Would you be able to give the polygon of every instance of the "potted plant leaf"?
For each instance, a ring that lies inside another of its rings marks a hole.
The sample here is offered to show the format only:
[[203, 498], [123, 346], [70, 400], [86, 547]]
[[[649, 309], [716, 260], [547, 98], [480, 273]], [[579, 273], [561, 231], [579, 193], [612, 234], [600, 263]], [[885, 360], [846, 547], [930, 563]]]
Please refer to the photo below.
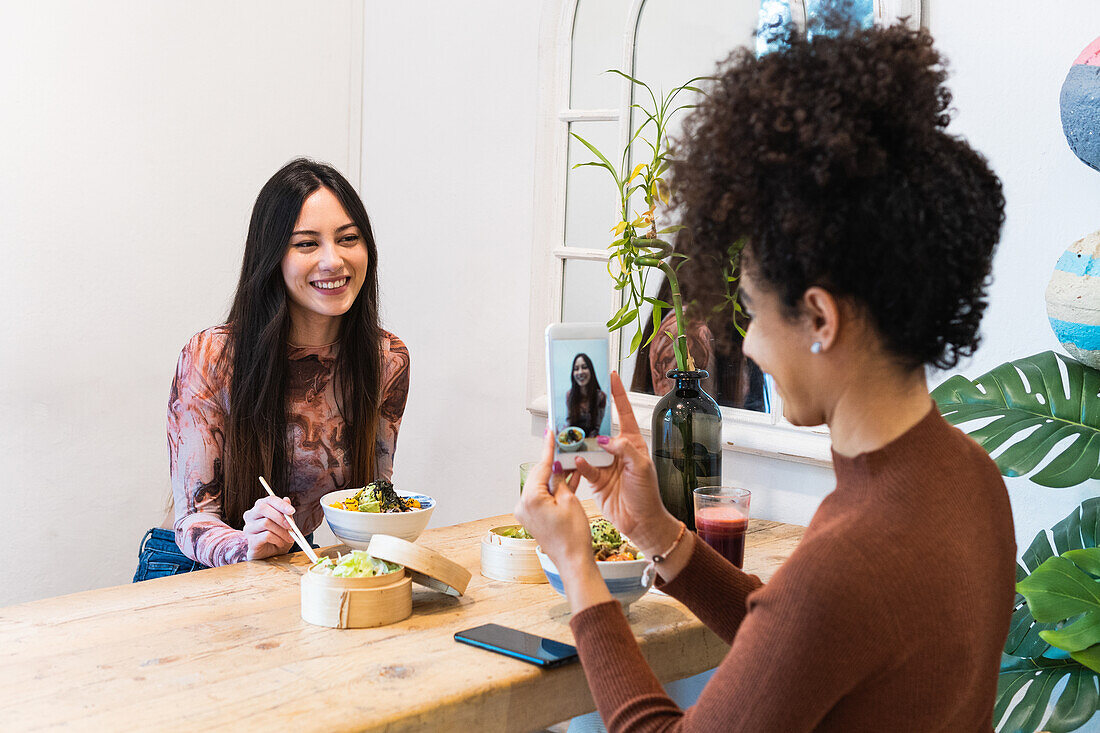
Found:
[[[634, 327], [627, 354], [631, 355], [657, 338], [671, 338], [677, 367], [666, 375], [676, 384], [655, 406], [652, 419], [653, 454], [663, 501], [672, 514], [695, 530], [692, 492], [699, 486], [721, 484], [721, 413], [715, 400], [702, 389], [700, 382], [708, 376], [707, 370], [698, 368], [688, 348], [687, 321], [677, 271], [684, 258], [665, 238], [683, 228], [669, 223], [659, 229], [659, 221], [670, 201], [671, 191], [666, 175], [671, 163], [668, 135], [669, 124], [678, 112], [697, 105], [676, 103], [683, 92], [704, 93], [692, 84], [708, 77], [696, 77], [660, 96], [645, 83], [619, 70], [608, 70], [628, 80], [634, 90], [645, 90], [649, 100], [630, 105], [641, 121], [630, 131], [628, 143], [617, 157], [618, 165], [582, 136], [570, 133], [596, 156], [596, 160], [577, 164], [573, 168], [589, 166], [605, 169], [616, 187], [621, 219], [610, 229], [614, 238], [609, 246], [608, 271], [623, 302], [606, 324], [611, 331]], [[667, 279], [671, 303], [649, 294], [648, 278], [657, 270]], [[670, 310], [675, 314], [675, 333], [661, 329], [664, 314]], [[653, 330], [646, 340], [642, 311], [648, 305]], [[644, 149], [644, 160], [630, 168], [634, 148]], [[635, 201], [644, 202], [644, 210], [632, 210]]]
[[[1099, 497], [1086, 500], [1049, 531], [1040, 531], [1017, 562], [1017, 596], [1002, 661], [994, 714], [997, 730], [1030, 733], [1041, 729], [1057, 733], [1079, 730], [1092, 719], [1100, 704], [1100, 501]], [[1008, 477], [1028, 476], [1032, 482], [1051, 488], [1067, 488], [1100, 477], [1100, 372], [1064, 355], [1046, 352], [1001, 365], [972, 381], [956, 374], [931, 393], [945, 418], [954, 425], [992, 417], [991, 421], [968, 434], [990, 453], [1030, 430], [995, 458], [1002, 473]]]

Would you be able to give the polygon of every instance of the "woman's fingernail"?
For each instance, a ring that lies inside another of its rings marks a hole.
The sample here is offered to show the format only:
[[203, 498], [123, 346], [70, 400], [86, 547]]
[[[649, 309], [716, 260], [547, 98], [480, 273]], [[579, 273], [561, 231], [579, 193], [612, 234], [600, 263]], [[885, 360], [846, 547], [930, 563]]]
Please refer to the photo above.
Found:
[[596, 442], [600, 445], [607, 445], [610, 441], [610, 437], [605, 435], [599, 435]]
[[552, 465], [552, 473], [557, 474], [561, 474], [563, 471], [562, 465], [560, 461], [555, 461]]

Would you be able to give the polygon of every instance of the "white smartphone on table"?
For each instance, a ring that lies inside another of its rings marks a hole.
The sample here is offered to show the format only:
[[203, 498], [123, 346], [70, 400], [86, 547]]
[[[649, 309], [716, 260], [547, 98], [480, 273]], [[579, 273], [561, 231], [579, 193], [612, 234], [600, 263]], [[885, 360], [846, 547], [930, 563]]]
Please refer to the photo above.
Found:
[[546, 328], [546, 361], [550, 425], [555, 435], [555, 460], [560, 461], [564, 469], [576, 468], [576, 458], [582, 457], [593, 466], [609, 466], [614, 458], [596, 443], [599, 436], [611, 436], [611, 412], [613, 408], [610, 387], [610, 365], [609, 334], [605, 325], [597, 323], [554, 323]]

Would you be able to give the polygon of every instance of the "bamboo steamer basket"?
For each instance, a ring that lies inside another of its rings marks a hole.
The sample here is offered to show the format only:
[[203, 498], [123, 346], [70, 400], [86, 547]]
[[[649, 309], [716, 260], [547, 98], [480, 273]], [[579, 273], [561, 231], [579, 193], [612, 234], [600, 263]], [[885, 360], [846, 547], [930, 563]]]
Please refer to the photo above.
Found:
[[506, 529], [519, 525], [507, 525], [490, 529], [481, 541], [481, 574], [487, 578], [500, 581], [531, 584], [548, 582], [535, 551], [537, 540], [505, 537], [495, 533], [493, 529]]
[[412, 611], [411, 579], [403, 568], [395, 572], [380, 576], [356, 578], [340, 578], [309, 571], [301, 576], [301, 614], [303, 619], [311, 624], [333, 628], [370, 628], [389, 624], [409, 618]]
[[404, 566], [414, 582], [442, 593], [454, 596], [461, 596], [465, 591], [471, 578], [470, 571], [433, 550], [390, 535], [376, 534], [371, 539], [367, 551], [374, 557]]

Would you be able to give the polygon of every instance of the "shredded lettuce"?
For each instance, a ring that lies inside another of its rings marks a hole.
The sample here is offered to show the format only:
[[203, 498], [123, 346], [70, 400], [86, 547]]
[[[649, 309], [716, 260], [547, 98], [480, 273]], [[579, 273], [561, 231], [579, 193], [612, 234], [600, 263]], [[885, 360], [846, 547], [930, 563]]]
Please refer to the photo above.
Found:
[[359, 499], [358, 508], [359, 512], [381, 513], [381, 504], [378, 498], [374, 495], [373, 490]]
[[493, 531], [500, 536], [519, 539], [533, 539], [532, 535], [523, 527], [518, 525], [502, 527], [501, 528], [497, 528]]
[[364, 550], [354, 550], [347, 554], [339, 556], [338, 560], [334, 561], [328, 557], [324, 557], [311, 568], [312, 571], [335, 577], [348, 578], [371, 577], [387, 574], [399, 570], [402, 566], [373, 557]]

